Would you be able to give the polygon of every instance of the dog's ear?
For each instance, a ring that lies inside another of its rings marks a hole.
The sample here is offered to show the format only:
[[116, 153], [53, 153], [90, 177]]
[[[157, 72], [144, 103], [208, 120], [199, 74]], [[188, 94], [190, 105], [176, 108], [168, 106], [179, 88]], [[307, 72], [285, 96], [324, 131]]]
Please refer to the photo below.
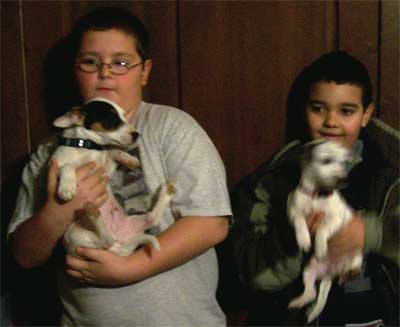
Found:
[[68, 112], [64, 115], [55, 119], [53, 123], [55, 127], [63, 128], [67, 128], [73, 126], [83, 126], [85, 118], [85, 113], [80, 110], [80, 107], [74, 107]]
[[302, 166], [306, 165], [306, 164], [312, 160], [313, 149], [317, 146], [325, 142], [326, 141], [322, 140], [318, 139], [320, 140], [315, 140], [307, 143], [302, 146], [302, 150], [300, 158]]

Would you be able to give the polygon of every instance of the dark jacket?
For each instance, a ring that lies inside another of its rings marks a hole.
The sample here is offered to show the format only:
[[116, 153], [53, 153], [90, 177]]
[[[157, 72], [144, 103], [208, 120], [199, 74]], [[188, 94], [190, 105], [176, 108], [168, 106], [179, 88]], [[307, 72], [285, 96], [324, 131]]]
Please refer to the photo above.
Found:
[[[250, 323], [254, 325], [298, 325], [303, 323], [304, 314], [300, 312], [289, 312], [286, 308], [290, 299], [302, 292], [301, 272], [307, 259], [302, 253], [298, 251], [293, 229], [289, 223], [286, 211], [287, 196], [296, 186], [300, 177], [300, 168], [299, 157], [302, 151], [300, 142], [292, 142], [270, 160], [259, 167], [249, 176], [240, 182], [231, 195], [235, 223], [230, 234], [234, 256], [240, 278], [251, 292], [249, 312]], [[361, 162], [351, 170], [347, 187], [340, 191], [353, 208], [362, 212], [366, 231], [365, 254], [366, 254], [365, 277], [368, 283], [386, 285], [389, 290], [383, 290], [391, 310], [380, 308], [375, 311], [387, 310], [386, 323], [390, 325], [398, 321], [398, 296], [397, 287], [399, 259], [399, 175], [398, 154], [399, 134], [375, 118], [362, 136], [364, 146]], [[342, 307], [350, 298], [355, 299], [346, 291], [335, 284], [332, 290], [325, 310], [321, 316], [320, 322], [330, 325], [340, 325], [351, 321], [373, 319], [372, 308], [365, 311], [366, 307], [375, 306], [371, 298], [378, 299], [378, 292], [373, 284], [369, 291], [362, 294], [367, 301], [357, 300], [362, 304], [361, 309], [353, 305], [352, 314], [338, 315], [336, 308], [346, 311], [350, 306]]]

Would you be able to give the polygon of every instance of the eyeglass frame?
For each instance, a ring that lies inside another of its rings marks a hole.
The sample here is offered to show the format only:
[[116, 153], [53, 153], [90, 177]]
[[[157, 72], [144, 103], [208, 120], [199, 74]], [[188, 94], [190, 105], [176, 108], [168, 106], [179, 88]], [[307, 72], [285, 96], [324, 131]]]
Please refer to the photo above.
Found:
[[83, 69], [81, 65], [84, 63], [82, 62], [75, 62], [75, 66], [82, 71], [88, 73], [94, 73], [99, 72], [101, 68], [105, 65], [109, 67], [108, 68], [112, 74], [121, 76], [126, 74], [132, 69], [140, 65], [144, 65], [143, 61], [129, 66], [122, 65], [122, 67], [126, 67], [127, 69], [128, 70], [124, 73], [117, 73], [113, 71], [112, 66], [116, 63], [107, 63], [105, 62], [93, 63], [97, 68], [96, 70], [92, 71], [88, 71]]

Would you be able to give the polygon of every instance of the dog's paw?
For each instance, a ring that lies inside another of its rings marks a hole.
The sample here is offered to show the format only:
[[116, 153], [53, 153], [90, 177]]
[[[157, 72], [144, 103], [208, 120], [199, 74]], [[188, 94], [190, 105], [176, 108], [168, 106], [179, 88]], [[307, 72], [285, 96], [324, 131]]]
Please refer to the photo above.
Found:
[[173, 184], [169, 182], [169, 183], [166, 184], [166, 192], [168, 195], [172, 195], [176, 193], [176, 189], [174, 185]]
[[69, 201], [72, 199], [73, 199], [76, 194], [76, 188], [75, 184], [71, 184], [63, 183], [60, 181], [60, 184], [58, 190], [58, 195], [61, 200], [65, 201]]
[[311, 248], [311, 240], [309, 235], [308, 234], [306, 235], [302, 234], [304, 235], [299, 236], [297, 240], [298, 244], [300, 250], [302, 250], [306, 252], [309, 252]]
[[317, 310], [316, 305], [311, 308], [312, 309], [307, 310], [307, 323], [309, 323], [316, 319], [319, 314], [320, 314], [322, 310]]
[[288, 309], [298, 309], [304, 307], [306, 304], [303, 297], [298, 297], [294, 299], [288, 304]]
[[361, 276], [362, 272], [361, 268], [356, 268], [358, 269], [353, 269], [343, 273], [339, 276], [339, 281], [337, 282], [341, 285], [342, 285], [347, 282], [358, 278]]
[[121, 244], [116, 242], [116, 243], [113, 244], [108, 250], [121, 256], [127, 256], [131, 254], [132, 250], [127, 247], [126, 247]]
[[142, 165], [141, 164], [139, 160], [135, 157], [130, 157], [132, 158], [128, 158], [130, 159], [126, 161], [126, 165], [128, 169], [129, 168], [133, 170], [133, 169], [138, 168]]
[[315, 253], [314, 253], [317, 260], [320, 261], [326, 257], [328, 249], [326, 243], [319, 243], [321, 244], [316, 244], [315, 249]]

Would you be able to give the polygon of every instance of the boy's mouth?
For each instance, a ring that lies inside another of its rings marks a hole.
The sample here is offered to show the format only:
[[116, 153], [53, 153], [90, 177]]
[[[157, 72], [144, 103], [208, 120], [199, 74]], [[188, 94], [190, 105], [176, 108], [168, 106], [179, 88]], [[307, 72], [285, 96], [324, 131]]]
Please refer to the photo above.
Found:
[[324, 138], [338, 138], [343, 136], [342, 134], [338, 134], [325, 132], [320, 132], [320, 135]]

